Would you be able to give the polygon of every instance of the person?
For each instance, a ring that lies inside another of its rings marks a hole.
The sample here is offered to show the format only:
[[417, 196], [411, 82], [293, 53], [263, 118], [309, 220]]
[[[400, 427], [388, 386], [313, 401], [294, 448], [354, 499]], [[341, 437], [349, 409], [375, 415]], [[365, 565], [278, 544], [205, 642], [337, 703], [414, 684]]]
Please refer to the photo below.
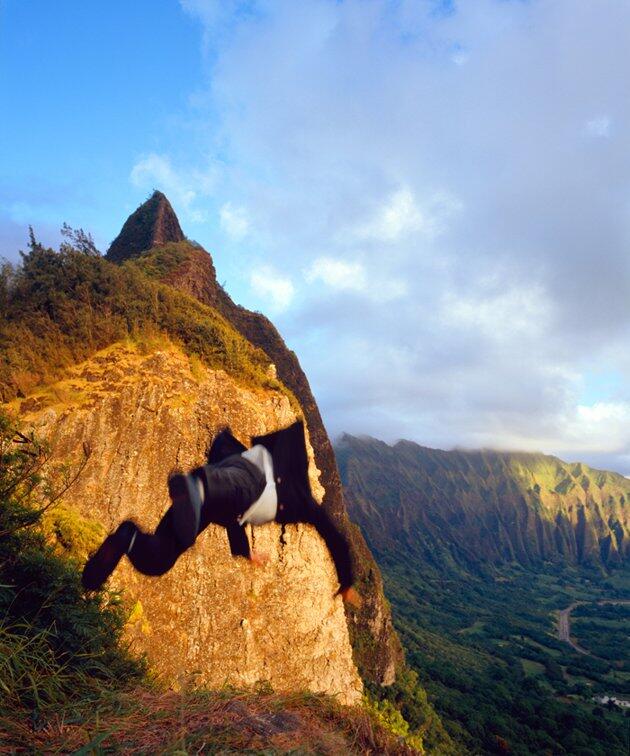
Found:
[[132, 520], [124, 520], [88, 560], [81, 575], [85, 590], [98, 590], [112, 573], [125, 554], [136, 569], [145, 575], [159, 576], [169, 571], [181, 555], [194, 544], [200, 533], [212, 522], [225, 527], [232, 556], [245, 558], [261, 566], [268, 557], [251, 550], [245, 527], [275, 521], [282, 524], [311, 523], [326, 542], [334, 563], [343, 600], [358, 607], [362, 601], [353, 586], [354, 574], [348, 541], [323, 507], [313, 499], [308, 478], [308, 464], [303, 421], [297, 421], [288, 427], [269, 434], [252, 438], [252, 446], [248, 449], [233, 436], [229, 428], [223, 429], [214, 440], [209, 451], [206, 464], [187, 473], [171, 475], [168, 482], [171, 505], [152, 534], [146, 533]]

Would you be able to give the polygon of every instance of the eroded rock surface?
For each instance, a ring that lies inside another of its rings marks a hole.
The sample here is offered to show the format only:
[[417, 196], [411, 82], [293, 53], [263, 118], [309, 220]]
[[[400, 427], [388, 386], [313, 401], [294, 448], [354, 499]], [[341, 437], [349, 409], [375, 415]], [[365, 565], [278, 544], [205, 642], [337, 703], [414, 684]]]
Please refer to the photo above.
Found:
[[[257, 549], [270, 553], [269, 564], [259, 569], [246, 560], [231, 558], [224, 529], [211, 525], [165, 577], [149, 578], [136, 573], [125, 559], [114, 575], [112, 585], [123, 589], [131, 611], [128, 633], [138, 648], [145, 650], [154, 669], [180, 685], [193, 679], [216, 687], [226, 683], [238, 685], [267, 681], [278, 691], [307, 689], [336, 694], [344, 704], [358, 701], [362, 686], [353, 660], [341, 598], [334, 595], [338, 587], [334, 568], [324, 542], [310, 525], [269, 525], [249, 532]], [[146, 355], [130, 344], [117, 344], [69, 371], [68, 378], [13, 407], [38, 434], [50, 439], [58, 460], [77, 456], [85, 442], [93, 449], [88, 464], [66, 501], [84, 516], [101, 522], [108, 530], [130, 515], [143, 527], [153, 529], [168, 505], [166, 477], [174, 467], [186, 469], [203, 462], [208, 444], [218, 429], [229, 423], [235, 435], [247, 443], [251, 435], [262, 434], [289, 424], [296, 418], [287, 396], [278, 391], [247, 388], [221, 371], [210, 371], [168, 344]], [[316, 496], [323, 497], [311, 451], [311, 477]]]

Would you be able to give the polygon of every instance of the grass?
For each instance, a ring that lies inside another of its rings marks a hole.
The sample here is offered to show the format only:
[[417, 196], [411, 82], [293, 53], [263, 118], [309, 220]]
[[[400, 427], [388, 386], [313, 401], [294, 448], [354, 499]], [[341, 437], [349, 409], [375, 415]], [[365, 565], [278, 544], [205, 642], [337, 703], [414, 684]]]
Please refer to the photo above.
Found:
[[130, 263], [137, 267], [145, 275], [156, 280], [160, 280], [167, 276], [178, 268], [181, 264], [185, 262], [189, 255], [191, 246], [189, 242], [185, 241], [181, 242], [171, 242], [148, 250], [137, 257]]
[[470, 626], [462, 629], [456, 632], [461, 635], [479, 635], [486, 625], [485, 621], [477, 620]]
[[[556, 658], [562, 656], [562, 653], [557, 649], [550, 646], [544, 645], [526, 635], [524, 635], [521, 642], [543, 653], [551, 656]], [[513, 636], [513, 640], [517, 640], [517, 636]]]
[[543, 664], [524, 658], [520, 658], [521, 663], [524, 671], [526, 675], [535, 676], [537, 677], [545, 674], [545, 668]]
[[57, 551], [65, 556], [73, 558], [82, 564], [102, 541], [106, 534], [105, 528], [99, 523], [83, 517], [73, 508], [60, 502], [44, 514], [42, 525], [43, 531], [54, 544]]
[[[171, 341], [166, 334], [150, 334], [125, 339], [110, 345], [90, 356], [87, 360], [65, 369], [66, 376], [60, 380], [41, 387], [37, 391], [23, 399], [16, 399], [5, 406], [12, 415], [27, 417], [48, 407], [60, 411], [83, 407], [114, 391], [119, 392], [123, 386], [134, 384], [144, 377], [143, 358], [148, 357], [158, 351], [163, 351], [183, 353], [180, 345]], [[191, 378], [198, 383], [207, 378], [208, 372], [201, 360], [193, 355], [186, 355]], [[195, 401], [195, 395], [189, 391], [182, 391], [164, 400], [168, 406], [177, 407], [189, 405]]]
[[54, 753], [133, 752], [174, 754], [205, 752], [267, 754], [358, 754], [373, 753], [406, 754], [423, 753], [406, 744], [402, 738], [391, 733], [366, 708], [341, 706], [329, 697], [309, 693], [277, 694], [270, 691], [246, 691], [229, 688], [217, 691], [195, 690], [178, 693], [142, 687], [113, 696], [105, 696], [90, 708], [63, 709], [33, 725], [30, 721], [15, 722], [9, 730], [0, 722], [0, 743], [6, 747], [20, 747], [37, 752]]

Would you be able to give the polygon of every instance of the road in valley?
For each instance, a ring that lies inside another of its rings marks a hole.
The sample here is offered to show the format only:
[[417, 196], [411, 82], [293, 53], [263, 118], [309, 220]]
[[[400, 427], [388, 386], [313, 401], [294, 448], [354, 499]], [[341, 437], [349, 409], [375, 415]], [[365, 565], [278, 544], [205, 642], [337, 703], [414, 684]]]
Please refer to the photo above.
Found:
[[575, 602], [565, 609], [559, 611], [558, 620], [558, 636], [560, 640], [569, 644], [573, 649], [582, 654], [590, 655], [590, 652], [584, 649], [570, 639], [570, 614], [577, 606], [587, 602]]
[[[558, 612], [558, 636], [559, 640], [566, 642], [576, 651], [582, 654], [589, 655], [593, 655], [591, 652], [581, 647], [571, 639], [570, 632], [570, 616], [572, 611], [579, 605], [593, 602], [578, 601], [580, 602], [575, 602], [565, 609]], [[610, 604], [630, 604], [630, 601], [624, 600], [612, 600], [602, 600], [595, 602], [599, 605]]]

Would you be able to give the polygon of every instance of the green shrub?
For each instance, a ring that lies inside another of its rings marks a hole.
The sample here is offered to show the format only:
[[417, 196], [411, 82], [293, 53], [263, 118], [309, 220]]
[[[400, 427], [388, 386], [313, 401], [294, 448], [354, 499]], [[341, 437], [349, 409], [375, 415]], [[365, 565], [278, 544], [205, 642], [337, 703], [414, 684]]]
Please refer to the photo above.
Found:
[[379, 700], [368, 695], [364, 697], [364, 705], [373, 720], [381, 726], [393, 734], [401, 738], [412, 748], [420, 753], [424, 753], [422, 737], [417, 733], [412, 733], [410, 729], [409, 724], [392, 702], [386, 699]]
[[21, 434], [9, 418], [0, 413], [0, 618], [0, 717], [14, 717], [22, 709], [37, 713], [70, 702], [94, 700], [105, 690], [118, 689], [143, 677], [145, 662], [133, 658], [120, 644], [125, 618], [118, 595], [101, 593], [87, 596], [82, 591], [78, 562], [58, 555], [47, 541], [41, 525], [42, 516], [67, 484], [67, 479], [56, 481], [57, 471], [48, 468], [46, 448], [33, 438]]

